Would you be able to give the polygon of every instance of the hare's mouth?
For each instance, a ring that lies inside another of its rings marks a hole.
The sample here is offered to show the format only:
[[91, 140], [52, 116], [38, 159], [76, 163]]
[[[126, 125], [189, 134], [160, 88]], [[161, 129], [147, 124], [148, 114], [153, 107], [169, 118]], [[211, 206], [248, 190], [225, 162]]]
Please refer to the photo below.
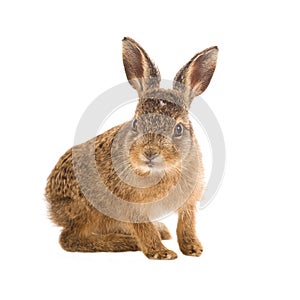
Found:
[[147, 160], [146, 165], [151, 169], [155, 167], [155, 163], [152, 161], [148, 161]]
[[141, 164], [145, 166], [150, 171], [158, 171], [163, 170], [165, 169], [165, 165], [164, 158], [158, 153], [154, 153], [150, 154], [146, 152], [146, 153], [141, 154], [140, 157]]
[[151, 175], [149, 174], [164, 172], [165, 170], [165, 162], [163, 157], [159, 154], [154, 154], [148, 155], [144, 153], [140, 153], [137, 158], [133, 161], [132, 161], [134, 169], [140, 173], [146, 175]]

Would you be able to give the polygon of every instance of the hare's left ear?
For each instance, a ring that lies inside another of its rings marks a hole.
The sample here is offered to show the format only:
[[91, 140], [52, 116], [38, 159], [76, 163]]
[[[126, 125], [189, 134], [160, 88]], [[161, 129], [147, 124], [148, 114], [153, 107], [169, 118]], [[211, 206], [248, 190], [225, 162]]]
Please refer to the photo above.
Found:
[[153, 88], [158, 87], [160, 82], [160, 73], [158, 69], [151, 60], [143, 48], [136, 42], [132, 38], [125, 37], [123, 40], [123, 62], [127, 78], [132, 87], [137, 90], [140, 97], [146, 90]]
[[173, 85], [174, 89], [178, 90], [184, 93], [184, 97], [187, 107], [189, 107], [194, 97], [199, 95], [203, 93], [208, 86], [213, 75], [216, 65], [218, 52], [218, 48], [216, 47], [211, 47], [195, 55], [175, 76]]

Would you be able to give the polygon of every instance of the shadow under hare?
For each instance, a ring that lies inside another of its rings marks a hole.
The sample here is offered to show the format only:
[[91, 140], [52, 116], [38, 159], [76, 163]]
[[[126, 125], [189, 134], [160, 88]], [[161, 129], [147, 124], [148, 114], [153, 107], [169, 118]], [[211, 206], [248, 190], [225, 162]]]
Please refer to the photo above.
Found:
[[174, 79], [173, 89], [160, 89], [160, 73], [142, 47], [131, 38], [123, 38], [123, 61], [127, 78], [132, 87], [137, 91], [139, 99], [135, 113], [131, 120], [107, 131], [84, 143], [69, 149], [60, 159], [48, 178], [46, 189], [46, 198], [49, 204], [49, 214], [53, 222], [62, 228], [59, 242], [64, 250], [70, 251], [91, 252], [115, 251], [134, 251], [141, 250], [149, 259], [175, 259], [178, 255], [164, 246], [162, 240], [172, 238], [166, 226], [156, 220], [172, 212], [178, 212], [177, 237], [180, 249], [184, 255], [200, 256], [203, 249], [196, 235], [195, 224], [196, 203], [201, 199], [204, 188], [203, 177], [204, 175], [201, 152], [194, 134], [188, 111], [193, 99], [204, 91], [209, 84], [216, 66], [218, 47], [211, 47], [197, 54], [179, 70]]

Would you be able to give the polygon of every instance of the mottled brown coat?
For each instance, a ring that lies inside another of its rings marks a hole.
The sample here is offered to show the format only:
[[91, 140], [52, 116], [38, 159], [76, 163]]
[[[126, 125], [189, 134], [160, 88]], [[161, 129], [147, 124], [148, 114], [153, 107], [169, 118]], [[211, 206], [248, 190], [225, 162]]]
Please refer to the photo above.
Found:
[[[46, 190], [46, 198], [49, 204], [49, 211], [52, 221], [63, 228], [60, 237], [60, 245], [67, 251], [93, 252], [100, 251], [132, 251], [141, 250], [150, 259], [173, 259], [177, 257], [176, 253], [166, 248], [161, 241], [171, 237], [165, 225], [159, 222], [145, 221], [139, 223], [139, 217], [149, 212], [143, 212], [140, 216], [135, 210], [132, 217], [138, 222], [130, 222], [121, 218], [115, 219], [99, 210], [98, 204], [107, 205], [102, 208], [114, 210], [114, 200], [101, 202], [105, 197], [103, 192], [97, 188], [100, 178], [111, 194], [130, 203], [153, 203], [169, 195], [173, 189], [181, 185], [170, 203], [161, 208], [168, 210], [175, 203], [181, 203], [177, 211], [178, 215], [177, 238], [182, 254], [198, 256], [203, 252], [202, 247], [196, 235], [195, 226], [196, 203], [201, 199], [204, 187], [203, 176], [202, 156], [189, 119], [188, 110], [194, 97], [201, 94], [207, 87], [215, 70], [218, 48], [213, 46], [197, 54], [177, 73], [172, 91], [159, 88], [160, 76], [159, 71], [141, 46], [128, 37], [123, 39], [123, 61], [127, 77], [130, 83], [137, 91], [140, 98], [133, 120], [117, 126], [90, 140], [67, 151], [59, 160], [48, 179]], [[141, 178], [156, 179], [159, 173], [162, 178], [154, 185], [140, 188], [123, 181], [113, 162], [112, 149], [120, 131], [122, 136], [118, 145], [117, 166], [127, 176], [131, 171]], [[186, 198], [183, 203], [180, 202], [185, 194]], [[92, 200], [86, 195], [91, 195]], [[96, 162], [96, 168], [92, 167]]]

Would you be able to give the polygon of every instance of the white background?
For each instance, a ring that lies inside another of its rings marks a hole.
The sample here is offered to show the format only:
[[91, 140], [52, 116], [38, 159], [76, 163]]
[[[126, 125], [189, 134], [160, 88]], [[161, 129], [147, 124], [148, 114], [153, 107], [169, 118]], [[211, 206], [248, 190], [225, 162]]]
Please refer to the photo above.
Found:
[[[12, 1], [0, 1], [0, 44], [1, 199], [0, 203], [1, 241], [1, 299], [163, 299], [196, 297], [202, 299], [300, 299], [299, 182], [299, 69], [300, 65], [299, 12], [297, 1], [146, 1]], [[200, 258], [185, 257], [179, 253], [174, 230], [174, 218], [166, 219], [173, 232], [173, 239], [165, 244], [180, 255], [176, 261], [149, 261], [140, 253], [112, 253], [78, 254], [63, 252], [57, 242], [60, 231], [47, 219], [46, 206], [43, 196], [46, 179], [57, 160], [72, 144], [77, 124], [86, 107], [103, 91], [125, 81], [121, 57], [121, 40], [124, 36], [134, 37], [143, 46], [159, 66], [164, 79], [172, 79], [178, 69], [197, 52], [213, 45], [218, 45], [220, 50], [218, 65], [211, 84], [203, 96], [217, 116], [225, 136], [227, 152], [226, 172], [221, 189], [210, 206], [199, 212], [197, 228], [205, 251]]]

